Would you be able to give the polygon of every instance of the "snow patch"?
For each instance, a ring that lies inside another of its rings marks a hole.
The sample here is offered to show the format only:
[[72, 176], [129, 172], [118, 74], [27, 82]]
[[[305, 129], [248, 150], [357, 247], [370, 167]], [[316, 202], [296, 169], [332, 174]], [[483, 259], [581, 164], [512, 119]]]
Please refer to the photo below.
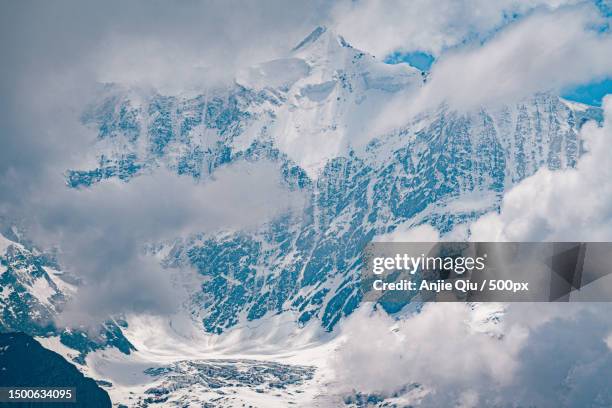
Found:
[[275, 88], [288, 88], [301, 78], [309, 74], [310, 68], [308, 64], [303, 60], [299, 58], [283, 58], [259, 64], [239, 72], [236, 81], [241, 85], [255, 89], [262, 89], [270, 87]]
[[44, 277], [42, 277], [35, 280], [34, 281], [31, 287], [31, 294], [42, 303], [49, 306], [53, 306], [52, 305], [49, 299], [52, 296], [56, 294], [55, 290]]
[[559, 98], [566, 106], [572, 110], [582, 112], [587, 110], [591, 107], [590, 106], [582, 103], [571, 101], [563, 98]]

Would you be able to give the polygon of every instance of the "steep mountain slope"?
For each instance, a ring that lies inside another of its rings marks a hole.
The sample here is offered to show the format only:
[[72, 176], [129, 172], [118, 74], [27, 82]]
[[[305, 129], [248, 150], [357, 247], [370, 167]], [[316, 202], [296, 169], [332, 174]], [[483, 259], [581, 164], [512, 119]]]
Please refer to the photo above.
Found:
[[92, 170], [72, 170], [67, 173], [69, 187], [85, 188], [112, 176], [125, 181], [161, 166], [203, 181], [219, 167], [243, 160], [268, 160], [278, 163], [288, 187], [304, 191], [311, 199], [301, 218], [281, 217], [253, 234], [229, 231], [220, 234], [195, 236], [173, 249], [167, 265], [191, 264], [206, 278], [201, 291], [194, 296], [191, 313], [200, 318], [206, 331], [218, 333], [238, 323], [289, 310], [296, 312], [301, 325], [316, 316], [328, 330], [358, 305], [361, 298], [356, 285], [362, 247], [376, 236], [394, 230], [399, 224], [431, 224], [443, 233], [496, 207], [504, 190], [544, 166], [554, 170], [574, 166], [583, 148], [577, 132], [584, 120], [599, 117], [596, 109], [568, 102], [550, 94], [538, 94], [515, 105], [460, 114], [444, 106], [420, 116], [395, 131], [382, 135], [364, 135], [367, 122], [396, 92], [410, 92], [424, 84], [426, 75], [406, 65], [388, 65], [350, 46], [343, 38], [324, 28], [317, 28], [284, 58], [264, 63], [241, 72], [234, 84], [209, 90], [197, 96], [164, 96], [107, 86], [99, 103], [93, 104], [83, 117], [83, 122], [98, 129], [98, 166]]

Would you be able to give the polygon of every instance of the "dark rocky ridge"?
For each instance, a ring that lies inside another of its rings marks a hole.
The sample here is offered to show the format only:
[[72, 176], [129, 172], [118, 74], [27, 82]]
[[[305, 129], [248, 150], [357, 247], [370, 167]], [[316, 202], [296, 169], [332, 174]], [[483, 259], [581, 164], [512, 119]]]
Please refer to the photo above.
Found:
[[111, 402], [107, 393], [97, 385], [93, 379], [85, 377], [76, 367], [68, 362], [58, 354], [44, 348], [33, 338], [23, 333], [6, 333], [0, 335], [0, 387], [76, 387], [76, 402], [56, 403], [11, 403], [10, 407], [69, 407], [73, 408], [80, 407], [111, 407]]

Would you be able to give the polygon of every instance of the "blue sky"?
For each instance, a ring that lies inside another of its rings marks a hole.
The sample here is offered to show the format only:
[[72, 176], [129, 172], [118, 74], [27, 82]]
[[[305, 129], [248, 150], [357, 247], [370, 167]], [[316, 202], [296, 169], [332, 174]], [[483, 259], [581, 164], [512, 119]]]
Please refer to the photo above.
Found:
[[428, 71], [435, 60], [433, 56], [427, 53], [421, 51], [417, 51], [405, 53], [399, 52], [401, 51], [396, 51], [387, 56], [384, 60], [385, 63], [391, 64], [406, 63], [422, 71]]
[[612, 94], [612, 78], [606, 78], [606, 79], [585, 84], [570, 88], [562, 92], [562, 96], [567, 99], [591, 105], [601, 106], [603, 97], [607, 94]]

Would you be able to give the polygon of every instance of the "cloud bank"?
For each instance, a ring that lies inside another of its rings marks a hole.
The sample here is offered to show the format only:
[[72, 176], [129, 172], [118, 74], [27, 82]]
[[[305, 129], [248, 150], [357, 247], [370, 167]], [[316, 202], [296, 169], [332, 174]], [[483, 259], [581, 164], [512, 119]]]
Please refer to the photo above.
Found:
[[606, 378], [612, 373], [612, 355], [608, 346], [611, 321], [609, 306], [593, 304], [514, 304], [510, 305], [482, 304], [434, 303], [425, 305], [420, 312], [408, 315], [398, 320], [364, 305], [342, 324], [340, 333], [345, 340], [332, 364], [337, 382], [333, 385], [345, 393], [358, 392], [382, 396], [399, 404], [426, 407], [452, 406], [461, 407], [506, 406], [570, 407], [606, 405], [612, 402]]
[[376, 134], [384, 133], [407, 123], [416, 115], [437, 108], [443, 104], [458, 111], [473, 111], [483, 107], [493, 108], [516, 103], [538, 92], [549, 92], [557, 94], [566, 87], [612, 76], [612, 60], [609, 56], [609, 51], [612, 47], [612, 32], [602, 29], [611, 19], [602, 17], [597, 8], [590, 4], [562, 7], [554, 11], [538, 10], [521, 19], [509, 24], [482, 44], [469, 45], [445, 52], [432, 68], [428, 82], [418, 91], [401, 94], [387, 104], [381, 115], [373, 121], [371, 133]]
[[515, 101], [540, 91], [558, 92], [564, 87], [612, 75], [612, 60], [606, 51], [612, 49], [612, 35], [608, 32], [600, 32], [596, 27], [604, 22], [595, 7], [587, 6], [561, 8], [554, 12], [537, 12], [507, 27], [481, 47], [448, 54], [432, 70], [432, 80], [415, 102], [422, 103], [424, 99], [435, 104], [445, 102], [454, 107], [471, 108]]
[[356, 1], [339, 3], [333, 11], [334, 20], [338, 31], [357, 47], [368, 51], [381, 59], [393, 51], [425, 51], [438, 56], [445, 50], [459, 45], [467, 41], [482, 39], [517, 18], [535, 9], [554, 10], [562, 6], [580, 2], [573, 0], [531, 0], [527, 1], [505, 0], [498, 1], [476, 0], [463, 0], [459, 1], [447, 0], [433, 2], [421, 0], [407, 2], [394, 0], [390, 1], [376, 0], [372, 1]]
[[57, 248], [59, 261], [64, 270], [78, 277], [83, 283], [57, 322], [66, 326], [93, 325], [117, 314], [128, 313], [172, 314], [185, 296], [172, 282], [173, 272], [161, 266], [161, 259], [145, 250], [145, 244], [172, 243], [178, 238], [200, 233], [213, 234], [217, 231], [243, 230], [262, 225], [281, 214], [302, 212], [305, 201], [301, 193], [289, 191], [283, 183], [278, 165], [267, 162], [239, 162], [218, 170], [212, 180], [197, 182], [186, 176], [179, 176], [160, 170], [150, 176], [140, 176], [128, 183], [115, 180], [106, 180], [91, 188], [78, 190], [70, 189], [57, 183], [38, 193], [27, 203], [20, 203], [19, 207], [5, 206], [2, 213], [10, 219], [23, 219], [35, 243], [44, 249]]

